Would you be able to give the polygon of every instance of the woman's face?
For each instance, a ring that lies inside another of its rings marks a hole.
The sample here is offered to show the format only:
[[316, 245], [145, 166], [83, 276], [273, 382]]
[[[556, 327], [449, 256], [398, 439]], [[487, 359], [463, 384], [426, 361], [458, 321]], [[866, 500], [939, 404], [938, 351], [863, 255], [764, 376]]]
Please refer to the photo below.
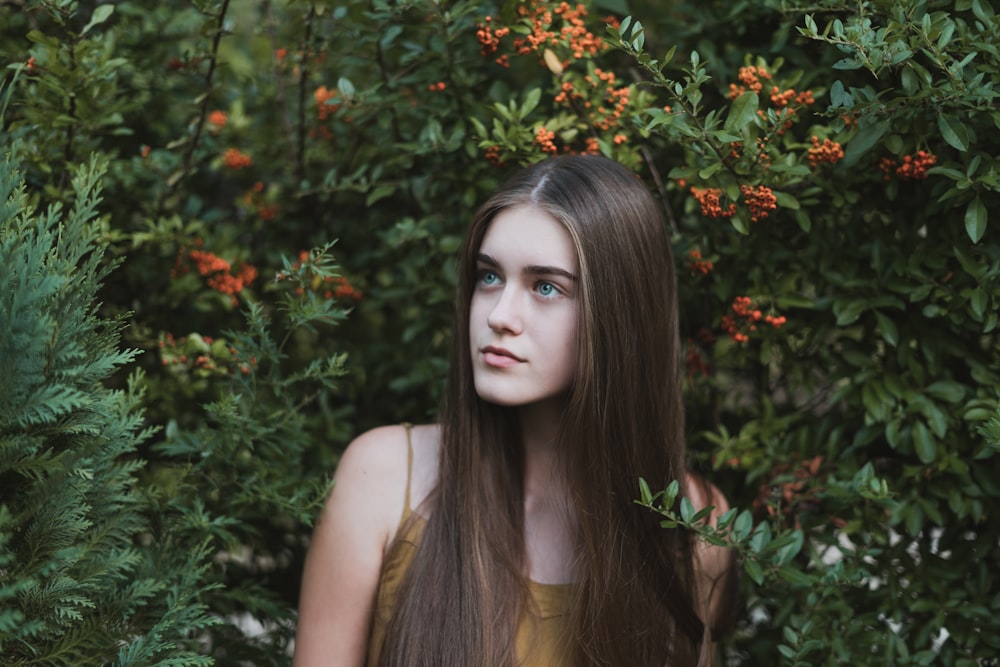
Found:
[[476, 392], [484, 401], [506, 406], [524, 406], [563, 396], [575, 377], [579, 310], [578, 260], [571, 236], [564, 226], [543, 211], [533, 206], [523, 205], [503, 210], [490, 222], [481, 244], [476, 262], [476, 282], [471, 302], [469, 322], [472, 362]]

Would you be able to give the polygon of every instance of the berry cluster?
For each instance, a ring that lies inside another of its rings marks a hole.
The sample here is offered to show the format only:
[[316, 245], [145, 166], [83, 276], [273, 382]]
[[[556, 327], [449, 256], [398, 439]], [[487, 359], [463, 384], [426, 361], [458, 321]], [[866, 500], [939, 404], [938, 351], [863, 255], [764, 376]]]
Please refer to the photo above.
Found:
[[317, 105], [317, 119], [324, 122], [330, 115], [334, 113], [340, 108], [340, 104], [330, 103], [329, 100], [336, 99], [340, 91], [336, 89], [330, 90], [325, 86], [321, 86], [314, 91], [314, 99]]
[[811, 138], [812, 147], [808, 151], [808, 159], [811, 167], [815, 168], [824, 163], [835, 164], [845, 156], [840, 143], [825, 139], [821, 143], [817, 136]]
[[934, 154], [921, 150], [912, 155], [904, 155], [901, 164], [888, 157], [881, 158], [878, 165], [879, 170], [883, 172], [884, 180], [889, 181], [894, 173], [904, 180], [922, 180], [927, 178], [927, 171], [937, 162], [937, 158]]
[[207, 120], [213, 132], [216, 133], [222, 130], [228, 122], [228, 116], [226, 112], [219, 110], [213, 110], [208, 116]]
[[721, 322], [721, 328], [736, 342], [741, 343], [749, 341], [749, 333], [757, 331], [757, 324], [762, 321], [776, 329], [782, 327], [787, 321], [784, 316], [765, 315], [753, 302], [749, 296], [740, 296], [735, 298], [731, 306], [732, 314], [724, 315]]
[[[237, 295], [257, 278], [257, 269], [251, 265], [244, 262], [240, 264], [234, 275], [230, 262], [210, 252], [199, 249], [183, 250], [177, 256], [174, 267], [171, 272], [171, 277], [177, 278], [190, 272], [193, 267], [198, 274], [205, 279], [205, 283], [209, 288], [231, 297], [233, 305], [238, 304]], [[201, 246], [201, 241], [197, 240], [196, 245]]]
[[252, 188], [245, 193], [243, 201], [244, 205], [254, 210], [261, 219], [267, 221], [275, 218], [279, 210], [278, 205], [267, 201], [264, 192], [265, 188], [262, 181], [258, 181], [253, 184]]
[[223, 160], [226, 167], [233, 170], [238, 170], [252, 166], [253, 162], [252, 157], [235, 148], [228, 148], [223, 155]]
[[250, 373], [252, 368], [258, 364], [255, 355], [244, 358], [234, 346], [223, 339], [215, 339], [195, 333], [177, 338], [170, 333], [162, 334], [157, 344], [160, 352], [161, 364], [175, 373], [195, 373], [198, 377], [219, 376], [227, 376], [238, 372], [245, 375]]
[[553, 154], [557, 152], [557, 148], [554, 142], [555, 136], [555, 132], [548, 129], [544, 126], [537, 128], [535, 135], [535, 142], [541, 149], [545, 153]]
[[703, 259], [701, 251], [697, 249], [693, 249], [687, 253], [688, 261], [688, 269], [694, 274], [706, 275], [714, 269], [714, 265], [711, 261]]
[[724, 209], [721, 203], [721, 197], [722, 193], [721, 189], [713, 188], [700, 188], [692, 186], [689, 190], [698, 202], [701, 208], [701, 214], [707, 217], [714, 218], [727, 218], [732, 217], [735, 213], [736, 207], [734, 203], [731, 203]]
[[755, 187], [747, 185], [741, 185], [740, 190], [744, 200], [744, 204], [749, 208], [752, 223], [768, 217], [770, 211], [777, 209], [777, 199], [770, 188], [762, 185]]
[[759, 94], [763, 87], [762, 79], [770, 80], [771, 76], [764, 67], [748, 66], [740, 68], [738, 75], [739, 85], [734, 83], [730, 85], [729, 99], [734, 100], [749, 90]]

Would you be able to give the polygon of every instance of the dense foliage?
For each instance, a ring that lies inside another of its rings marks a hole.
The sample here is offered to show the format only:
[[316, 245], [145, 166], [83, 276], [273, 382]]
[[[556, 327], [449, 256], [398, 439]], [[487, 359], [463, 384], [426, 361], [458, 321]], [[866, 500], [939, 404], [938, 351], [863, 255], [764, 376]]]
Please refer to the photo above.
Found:
[[[991, 214], [1000, 205], [1000, 18], [986, 0], [819, 0], [804, 7], [782, 0], [532, 2], [173, 0], [160, 3], [30, 0], [0, 4], [1, 142], [26, 181], [20, 190], [9, 166], [3, 174], [0, 359], [0, 652], [28, 663], [199, 661], [264, 665], [286, 662], [299, 572], [311, 521], [344, 443], [377, 423], [433, 419], [447, 361], [454, 255], [470, 213], [511, 167], [565, 151], [605, 153], [634, 169], [660, 199], [676, 246], [688, 369], [686, 383], [692, 463], [723, 487], [735, 507], [721, 532], [701, 527], [685, 501], [636, 485], [636, 498], [708, 539], [733, 543], [742, 556], [745, 600], [739, 630], [719, 654], [723, 664], [993, 664], [998, 653], [1000, 461], [999, 241]], [[39, 607], [39, 590], [63, 597]]]

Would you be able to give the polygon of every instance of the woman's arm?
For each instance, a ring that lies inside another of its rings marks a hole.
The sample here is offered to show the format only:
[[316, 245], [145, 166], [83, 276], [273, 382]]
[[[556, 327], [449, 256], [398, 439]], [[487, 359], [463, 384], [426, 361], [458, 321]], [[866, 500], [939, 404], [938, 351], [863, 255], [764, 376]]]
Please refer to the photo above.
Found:
[[384, 553], [387, 545], [393, 537], [404, 507], [407, 469], [406, 433], [402, 426], [388, 426], [367, 432], [352, 442], [345, 451], [336, 470], [335, 484], [315, 527], [305, 564], [301, 588], [293, 667], [333, 666], [360, 667], [365, 664], [369, 634]]

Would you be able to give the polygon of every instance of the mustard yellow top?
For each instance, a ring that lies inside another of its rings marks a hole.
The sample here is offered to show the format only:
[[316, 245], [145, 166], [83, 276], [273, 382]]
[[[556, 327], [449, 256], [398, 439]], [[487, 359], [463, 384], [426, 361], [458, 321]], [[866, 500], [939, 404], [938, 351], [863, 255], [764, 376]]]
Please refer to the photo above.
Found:
[[[566, 648], [568, 632], [568, 607], [571, 584], [545, 584], [529, 581], [529, 589], [536, 609], [526, 612], [520, 620], [515, 641], [519, 667], [569, 667], [570, 663]], [[408, 521], [412, 513], [410, 506], [410, 473], [412, 469], [412, 447], [409, 442], [409, 427], [407, 427], [408, 449], [408, 473], [404, 511], [396, 536], [385, 557], [381, 572], [367, 658], [367, 667], [377, 667], [388, 624], [395, 608], [399, 589], [414, 557], [427, 520], [418, 514]]]

